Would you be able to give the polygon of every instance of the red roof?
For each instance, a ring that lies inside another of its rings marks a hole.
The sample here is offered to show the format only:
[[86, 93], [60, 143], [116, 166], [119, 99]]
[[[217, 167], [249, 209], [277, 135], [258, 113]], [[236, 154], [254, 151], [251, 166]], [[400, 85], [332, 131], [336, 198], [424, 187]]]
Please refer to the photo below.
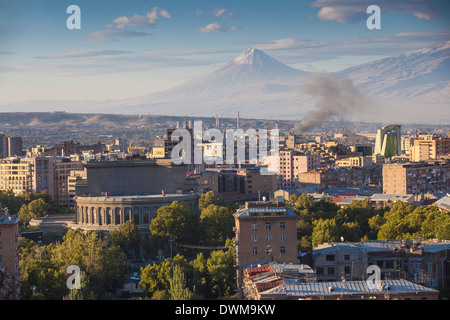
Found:
[[284, 281], [283, 279], [278, 279], [270, 282], [259, 283], [255, 283], [256, 288], [258, 292], [260, 292], [268, 290], [272, 288], [277, 287], [286, 283]]

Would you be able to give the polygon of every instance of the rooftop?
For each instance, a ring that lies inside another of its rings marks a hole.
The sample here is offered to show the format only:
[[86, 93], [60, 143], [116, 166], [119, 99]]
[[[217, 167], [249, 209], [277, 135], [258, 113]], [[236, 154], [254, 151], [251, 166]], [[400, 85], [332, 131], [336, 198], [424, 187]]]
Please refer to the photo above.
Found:
[[14, 224], [19, 222], [21, 220], [19, 219], [18, 219], [16, 215], [0, 215], [0, 224]]
[[241, 218], [262, 217], [274, 216], [293, 217], [297, 217], [293, 209], [285, 207], [285, 204], [271, 201], [257, 201], [253, 202], [247, 202], [244, 208], [238, 209], [234, 216], [239, 219]]
[[373, 288], [369, 287], [367, 281], [354, 281], [332, 282], [295, 283], [287, 283], [260, 293], [260, 296], [277, 294], [300, 297], [298, 298], [314, 296], [334, 295], [338, 296], [343, 295], [353, 295], [382, 294], [389, 293], [393, 294], [398, 293], [438, 293], [437, 290], [416, 284], [412, 282], [404, 280], [382, 280], [380, 286]]

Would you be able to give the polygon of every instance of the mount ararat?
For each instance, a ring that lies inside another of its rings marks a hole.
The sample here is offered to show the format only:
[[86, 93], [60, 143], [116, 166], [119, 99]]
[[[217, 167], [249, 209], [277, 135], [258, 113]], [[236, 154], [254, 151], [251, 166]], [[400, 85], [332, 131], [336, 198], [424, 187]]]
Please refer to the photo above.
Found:
[[[120, 100], [92, 101], [25, 101], [0, 105], [0, 110], [5, 112], [30, 111], [48, 111], [52, 108], [69, 112], [75, 112], [158, 115], [235, 117], [238, 110], [242, 117], [265, 119], [283, 119], [300, 120], [309, 112], [314, 112], [317, 100], [327, 92], [319, 87], [315, 96], [303, 88], [317, 75], [313, 73], [298, 70], [288, 66], [257, 49], [247, 49], [234, 60], [213, 72], [170, 89], [139, 97]], [[392, 122], [428, 122], [441, 123], [450, 121], [448, 109], [450, 102], [450, 40], [434, 47], [415, 51], [349, 68], [333, 74], [336, 79], [348, 79], [360, 94], [369, 98], [370, 105], [361, 105], [362, 112], [353, 112], [341, 115], [352, 120]], [[333, 104], [333, 96], [328, 96], [327, 102]], [[366, 100], [362, 99], [360, 104], [366, 104]], [[333, 116], [340, 116], [338, 110]]]

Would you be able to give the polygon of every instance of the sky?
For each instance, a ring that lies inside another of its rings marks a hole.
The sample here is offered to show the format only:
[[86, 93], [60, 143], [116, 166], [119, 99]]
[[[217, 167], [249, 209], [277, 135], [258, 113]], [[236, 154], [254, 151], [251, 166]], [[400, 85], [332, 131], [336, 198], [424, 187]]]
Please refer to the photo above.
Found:
[[[258, 48], [287, 65], [301, 70], [334, 72], [356, 65], [432, 46], [450, 40], [450, 0], [277, 0], [216, 0], [212, 1], [200, 0], [93, 0], [0, 0], [0, 103], [28, 100], [97, 100], [131, 98], [165, 90], [213, 71], [232, 60], [248, 48]], [[368, 5], [378, 5], [381, 10], [381, 29], [367, 29], [366, 21], [371, 15], [366, 12]], [[80, 29], [67, 29], [67, 21], [72, 15], [66, 12], [70, 4], [80, 7]]]

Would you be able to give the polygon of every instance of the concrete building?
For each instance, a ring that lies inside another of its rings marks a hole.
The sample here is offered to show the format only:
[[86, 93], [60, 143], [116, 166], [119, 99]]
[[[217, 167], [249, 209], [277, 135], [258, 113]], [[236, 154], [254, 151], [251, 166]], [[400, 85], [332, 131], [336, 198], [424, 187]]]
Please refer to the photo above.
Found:
[[418, 139], [414, 140], [414, 144], [410, 148], [410, 161], [415, 162], [425, 161], [430, 160], [436, 159], [450, 155], [450, 138], [436, 135], [432, 134], [419, 134]]
[[387, 158], [391, 158], [393, 156], [401, 155], [401, 125], [389, 125], [391, 126], [383, 127], [378, 130], [375, 143], [374, 154], [378, 154], [383, 155]]
[[149, 229], [152, 219], [156, 217], [157, 211], [160, 207], [171, 205], [173, 201], [178, 201], [187, 203], [194, 212], [198, 213], [198, 203], [199, 195], [196, 193], [176, 193], [174, 194], [142, 195], [104, 196], [76, 196], [74, 200], [76, 204], [75, 208], [76, 212], [75, 217], [75, 223], [69, 227], [74, 228], [80, 228], [84, 230], [94, 230], [111, 231], [119, 227], [129, 220], [133, 221], [142, 233], [149, 233]]
[[197, 183], [195, 179], [186, 178], [186, 165], [175, 165], [168, 159], [128, 161], [111, 161], [91, 162], [85, 165], [86, 171], [86, 178], [75, 182], [76, 195], [74, 198], [76, 211], [74, 228], [81, 228], [87, 230], [102, 230], [109, 231], [118, 228], [128, 220], [133, 220], [143, 233], [148, 231], [152, 219], [160, 207], [169, 205], [174, 201], [181, 201], [186, 203], [192, 208], [194, 212], [198, 213], [198, 202]]
[[383, 193], [390, 194], [424, 194], [430, 192], [444, 192], [450, 189], [450, 163], [446, 162], [436, 163], [417, 163], [395, 164], [387, 164], [383, 165]]
[[243, 269], [248, 266], [266, 260], [281, 263], [297, 263], [297, 216], [292, 209], [286, 207], [284, 203], [262, 201], [264, 202], [248, 202], [234, 214], [235, 220], [235, 233], [237, 275], [239, 287], [241, 287], [243, 276]]
[[179, 190], [197, 192], [197, 182], [193, 179], [186, 179], [186, 165], [174, 165], [170, 159], [146, 159], [148, 160], [106, 161], [90, 162], [84, 165], [87, 170], [86, 176], [87, 182], [76, 185], [77, 195], [88, 195], [97, 196], [108, 193], [110, 196], [119, 195], [134, 195], [161, 194], [164, 189], [167, 194], [175, 194]]
[[19, 219], [15, 216], [0, 213], [0, 300], [18, 300], [20, 295], [19, 272], [19, 227], [18, 229]]

